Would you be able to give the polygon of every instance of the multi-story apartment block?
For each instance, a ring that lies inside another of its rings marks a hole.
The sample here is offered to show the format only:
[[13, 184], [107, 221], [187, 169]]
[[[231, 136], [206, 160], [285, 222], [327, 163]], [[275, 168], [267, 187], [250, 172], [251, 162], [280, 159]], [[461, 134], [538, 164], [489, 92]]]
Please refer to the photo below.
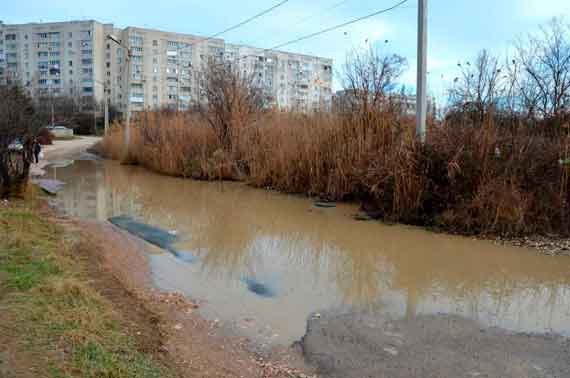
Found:
[[313, 56], [261, 49], [241, 45], [225, 44], [225, 60], [236, 64], [243, 73], [254, 75], [254, 79], [271, 95], [275, 104], [281, 108], [305, 111], [329, 108], [331, 103], [332, 67], [332, 60]]
[[105, 38], [104, 25], [93, 21], [74, 21], [73, 22], [42, 24], [8, 25], [0, 24], [0, 83], [17, 83], [23, 86], [34, 97], [53, 95], [58, 96], [66, 95], [81, 99], [90, 100], [94, 98], [103, 99], [104, 91], [104, 57], [101, 53]]
[[[255, 82], [269, 93], [275, 106], [284, 109], [293, 109], [305, 111], [331, 107], [332, 60], [312, 56], [276, 51], [270, 51], [252, 47], [225, 43], [223, 39], [211, 38], [132, 27], [121, 29], [94, 21], [71, 21], [52, 23], [37, 23], [10, 25], [0, 23], [0, 83], [18, 83], [28, 90], [32, 96], [72, 96], [83, 100], [100, 102], [106, 99], [121, 110], [126, 110], [127, 106], [133, 111], [163, 107], [186, 109], [201, 99], [200, 89], [206, 64], [211, 61], [230, 62], [246, 74], [255, 76]], [[121, 41], [120, 45], [107, 38], [110, 34]]]

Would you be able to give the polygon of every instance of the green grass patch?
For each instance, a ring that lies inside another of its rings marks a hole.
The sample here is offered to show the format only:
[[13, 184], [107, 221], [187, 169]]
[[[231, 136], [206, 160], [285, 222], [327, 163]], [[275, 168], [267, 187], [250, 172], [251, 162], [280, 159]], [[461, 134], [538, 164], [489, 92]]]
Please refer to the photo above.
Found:
[[43, 218], [30, 202], [18, 202], [0, 208], [0, 315], [0, 342], [14, 341], [22, 355], [42, 356], [39, 360], [32, 359], [30, 363], [40, 377], [68, 377], [147, 378], [176, 376], [153, 357], [138, 350], [133, 336], [129, 334], [126, 320], [113, 309], [113, 304], [94, 289], [86, 272], [86, 266], [76, 249], [79, 244], [60, 227]]

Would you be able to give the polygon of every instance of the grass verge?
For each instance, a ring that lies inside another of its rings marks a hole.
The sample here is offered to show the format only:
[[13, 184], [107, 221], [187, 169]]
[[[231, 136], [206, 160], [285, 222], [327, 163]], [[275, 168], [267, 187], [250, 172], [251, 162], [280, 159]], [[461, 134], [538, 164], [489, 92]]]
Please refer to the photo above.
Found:
[[99, 292], [93, 282], [93, 268], [84, 251], [89, 246], [41, 214], [37, 203], [23, 201], [0, 206], [0, 376], [12, 377], [29, 376], [56, 377], [170, 377], [176, 375], [159, 355], [141, 344], [130, 320], [121, 312], [116, 311], [113, 302]]

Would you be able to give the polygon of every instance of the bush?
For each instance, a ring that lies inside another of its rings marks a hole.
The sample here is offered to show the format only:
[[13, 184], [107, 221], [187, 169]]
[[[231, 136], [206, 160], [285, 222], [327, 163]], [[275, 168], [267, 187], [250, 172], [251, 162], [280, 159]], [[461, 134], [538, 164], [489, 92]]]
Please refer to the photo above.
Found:
[[40, 144], [45, 145], [52, 145], [55, 138], [53, 134], [46, 128], [42, 128], [38, 133], [37, 139]]

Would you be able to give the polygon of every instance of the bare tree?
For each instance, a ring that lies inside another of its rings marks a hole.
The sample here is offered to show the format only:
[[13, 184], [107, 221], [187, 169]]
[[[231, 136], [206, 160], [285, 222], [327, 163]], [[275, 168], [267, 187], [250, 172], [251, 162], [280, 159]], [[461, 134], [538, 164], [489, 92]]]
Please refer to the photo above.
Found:
[[263, 89], [262, 83], [258, 82], [258, 78], [254, 75], [249, 75], [240, 72], [236, 66], [211, 62], [207, 68], [205, 73], [201, 90], [203, 97], [200, 106], [200, 111], [203, 116], [212, 127], [224, 149], [229, 150], [232, 144], [232, 133], [253, 121], [257, 115], [268, 106], [268, 97]]
[[0, 195], [4, 197], [15, 194], [21, 194], [25, 189], [29, 174], [29, 170], [33, 154], [31, 141], [39, 129], [41, 124], [38, 118], [31, 100], [20, 87], [12, 86], [2, 86], [0, 90], [0, 124]]
[[400, 78], [407, 67], [407, 60], [403, 57], [395, 54], [389, 55], [383, 55], [379, 50], [370, 46], [365, 50], [355, 50], [348, 54], [342, 70], [342, 82], [345, 92], [342, 99], [339, 99], [343, 108], [347, 107], [349, 111], [353, 112], [357, 111], [365, 113], [379, 109], [385, 102], [387, 96], [396, 88], [398, 79]]
[[485, 115], [491, 108], [496, 106], [496, 101], [504, 95], [505, 83], [502, 74], [503, 68], [499, 66], [498, 59], [490, 55], [487, 50], [482, 50], [478, 55], [474, 62], [459, 63], [460, 73], [454, 80], [453, 86], [449, 89], [450, 101], [455, 111], [459, 111], [463, 113], [467, 112], [471, 114], [475, 113], [478, 121], [482, 121]]
[[535, 114], [542, 119], [560, 121], [567, 117], [570, 109], [570, 26], [559, 19], [553, 19], [550, 23], [542, 27], [540, 35], [529, 35], [527, 39], [519, 41], [517, 45], [517, 59], [513, 61], [514, 70], [518, 70], [518, 87], [522, 98], [530, 114]]

